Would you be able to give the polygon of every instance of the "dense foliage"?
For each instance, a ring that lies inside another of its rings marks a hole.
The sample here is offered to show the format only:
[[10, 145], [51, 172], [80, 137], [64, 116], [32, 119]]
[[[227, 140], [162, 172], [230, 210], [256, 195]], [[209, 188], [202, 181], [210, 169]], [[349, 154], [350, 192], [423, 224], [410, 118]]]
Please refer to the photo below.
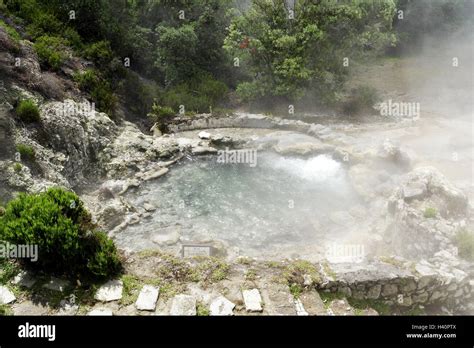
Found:
[[97, 230], [83, 204], [76, 194], [57, 188], [52, 188], [45, 192], [37, 194], [22, 194], [7, 204], [4, 214], [0, 218], [0, 240], [19, 245], [38, 245], [38, 260], [35, 262], [25, 259], [29, 266], [41, 270], [74, 276], [81, 275], [96, 277], [100, 278], [109, 276], [120, 270], [120, 261], [114, 244], [104, 233]]
[[35, 43], [35, 48], [45, 69], [60, 70], [66, 59], [67, 46], [78, 54], [94, 62], [94, 69], [78, 79], [79, 86], [88, 92], [101, 110], [113, 115], [118, 99], [122, 101], [130, 112], [144, 118], [151, 110], [155, 98], [161, 106], [172, 108], [175, 113], [182, 112], [183, 106], [186, 112], [207, 112], [213, 107], [226, 102], [229, 91], [236, 91], [240, 101], [270, 101], [295, 102], [302, 99], [325, 104], [336, 102], [348, 72], [347, 65], [386, 53], [419, 45], [427, 33], [447, 35], [462, 28], [468, 20], [472, 23], [473, 2], [469, 0], [350, 0], [345, 1], [323, 0], [318, 1], [306, 0], [291, 1], [279, 0], [154, 0], [0, 0], [0, 8], [18, 19]]

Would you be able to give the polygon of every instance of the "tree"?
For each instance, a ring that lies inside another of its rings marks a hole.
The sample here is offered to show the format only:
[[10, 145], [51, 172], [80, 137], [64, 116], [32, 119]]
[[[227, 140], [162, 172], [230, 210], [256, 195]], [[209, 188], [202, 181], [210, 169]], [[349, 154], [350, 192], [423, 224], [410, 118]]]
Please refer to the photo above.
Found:
[[288, 100], [298, 100], [310, 91], [320, 96], [326, 93], [333, 94], [342, 84], [345, 72], [343, 61], [344, 57], [356, 58], [366, 51], [377, 51], [394, 42], [396, 38], [391, 31], [391, 24], [396, 5], [392, 0], [335, 2], [330, 0], [323, 0], [316, 2], [309, 0], [296, 1], [294, 6], [289, 6], [290, 2], [282, 0], [254, 0], [250, 9], [241, 16], [236, 16], [232, 22], [225, 43], [226, 50], [233, 57], [239, 58], [241, 66], [246, 67], [248, 74], [248, 80], [238, 86], [237, 90], [244, 99], [255, 99], [264, 96], [282, 98]]

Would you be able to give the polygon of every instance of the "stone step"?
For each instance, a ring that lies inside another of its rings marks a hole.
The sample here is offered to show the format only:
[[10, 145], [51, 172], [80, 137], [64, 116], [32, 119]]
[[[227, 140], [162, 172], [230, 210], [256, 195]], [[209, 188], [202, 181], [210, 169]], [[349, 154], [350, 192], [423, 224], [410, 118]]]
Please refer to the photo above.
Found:
[[290, 292], [288, 286], [284, 284], [273, 283], [269, 281], [264, 284], [260, 284], [260, 288], [263, 301], [265, 305], [265, 314], [272, 315], [297, 315], [293, 296]]
[[317, 315], [321, 316], [324, 315], [328, 315], [327, 311], [321, 298], [319, 294], [316, 290], [312, 290], [307, 292], [302, 293], [299, 297], [299, 299], [302, 304], [305, 311], [310, 315]]

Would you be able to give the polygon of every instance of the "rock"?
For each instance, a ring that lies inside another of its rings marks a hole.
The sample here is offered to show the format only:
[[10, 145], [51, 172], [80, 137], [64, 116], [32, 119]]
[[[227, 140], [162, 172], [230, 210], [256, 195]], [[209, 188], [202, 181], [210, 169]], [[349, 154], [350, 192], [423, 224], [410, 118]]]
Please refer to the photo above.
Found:
[[145, 173], [142, 178], [145, 182], [146, 181], [158, 178], [166, 174], [169, 170], [169, 169], [165, 167], [166, 168], [159, 168], [151, 170]]
[[193, 296], [181, 294], [180, 295], [176, 295], [173, 299], [170, 312], [170, 315], [185, 316], [192, 316], [196, 315], [196, 298]]
[[422, 198], [426, 195], [427, 191], [427, 188], [425, 183], [419, 182], [409, 182], [402, 186], [403, 196], [405, 200], [417, 199]]
[[23, 271], [13, 278], [15, 279], [12, 280], [12, 284], [18, 285], [29, 289], [36, 283], [36, 280], [31, 272]]
[[429, 294], [426, 292], [422, 292], [424, 293], [413, 295], [412, 298], [413, 302], [416, 303], [426, 303], [429, 297]]
[[398, 292], [398, 288], [396, 284], [384, 284], [381, 292], [382, 297], [391, 297], [397, 294]]
[[224, 297], [223, 296], [219, 296], [219, 297], [213, 300], [210, 305], [210, 315], [217, 316], [228, 316], [233, 315], [233, 309], [235, 308], [235, 304], [230, 301]]
[[146, 202], [143, 204], [143, 208], [148, 212], [152, 212], [156, 210], [156, 207], [151, 204], [147, 202]]
[[7, 304], [11, 303], [16, 300], [16, 298], [14, 294], [6, 287], [4, 286], [0, 286], [0, 305]]
[[311, 276], [308, 274], [303, 274], [303, 285], [306, 286], [311, 286], [313, 284], [313, 280]]
[[329, 309], [331, 310], [334, 315], [343, 315], [341, 316], [353, 315], [355, 314], [354, 309], [348, 302], [347, 299], [336, 299], [331, 302], [328, 308]]
[[49, 308], [47, 304], [43, 303], [34, 303], [29, 300], [25, 300], [20, 303], [16, 303], [12, 305], [12, 311], [15, 316], [41, 316], [49, 314]]
[[97, 301], [107, 302], [119, 300], [122, 298], [123, 284], [122, 280], [111, 280], [102, 285], [97, 291], [94, 297]]
[[205, 131], [202, 131], [198, 133], [198, 137], [201, 139], [210, 139], [211, 135], [211, 134]]
[[157, 244], [160, 245], [173, 245], [177, 243], [180, 239], [181, 235], [180, 231], [179, 226], [178, 226], [170, 228], [166, 228], [159, 232], [164, 232], [163, 234], [159, 233], [160, 234], [156, 233], [151, 237], [152, 242]]
[[373, 286], [368, 289], [366, 297], [369, 299], [378, 299], [380, 295], [382, 286], [379, 284]]
[[296, 314], [299, 316], [306, 316], [310, 315], [306, 311], [301, 301], [302, 300], [296, 299], [294, 300], [295, 304]]
[[265, 303], [265, 310], [266, 314], [273, 315], [295, 315], [296, 313], [293, 295], [290, 293], [289, 288], [286, 284], [280, 284], [273, 282], [270, 280], [263, 279], [257, 284], [260, 289], [261, 294], [261, 298], [260, 303], [263, 302]]
[[90, 316], [112, 316], [113, 314], [112, 310], [107, 308], [99, 307], [101, 308], [96, 308], [90, 311], [87, 315]]
[[157, 299], [158, 301], [159, 292], [159, 288], [153, 286], [147, 285], [145, 285], [142, 289], [139, 295], [135, 305], [138, 310], [144, 310], [151, 311], [155, 310]]
[[316, 290], [310, 290], [312, 291], [302, 293], [299, 298], [299, 299], [304, 307], [305, 311], [310, 315], [328, 315], [323, 302], [319, 294]]
[[51, 290], [60, 292], [64, 292], [65, 289], [71, 285], [69, 281], [61, 279], [55, 278], [56, 277], [51, 277], [50, 281], [49, 281], [43, 285], [43, 289], [44, 288]]
[[243, 290], [242, 293], [245, 305], [247, 311], [252, 312], [260, 312], [263, 310], [262, 305], [262, 301], [259, 290], [257, 289], [254, 289], [250, 290]]
[[56, 314], [61, 315], [76, 315], [77, 311], [79, 310], [79, 306], [66, 300], [61, 300], [60, 303], [60, 309], [58, 313]]
[[162, 132], [160, 131], [158, 123], [155, 123], [150, 130], [152, 133], [153, 131], [153, 136], [156, 137], [162, 136]]

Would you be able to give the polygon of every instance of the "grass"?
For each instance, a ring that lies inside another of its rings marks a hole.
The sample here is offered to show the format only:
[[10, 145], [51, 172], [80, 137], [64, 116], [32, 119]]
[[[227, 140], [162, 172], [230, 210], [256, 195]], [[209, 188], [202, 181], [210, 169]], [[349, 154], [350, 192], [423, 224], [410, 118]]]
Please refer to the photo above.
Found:
[[371, 308], [375, 310], [381, 315], [387, 315], [391, 313], [391, 307], [387, 304], [384, 302], [380, 300], [366, 299], [362, 299], [348, 298], [348, 303], [353, 307], [358, 310], [362, 311]]
[[20, 101], [16, 109], [16, 113], [21, 120], [27, 123], [31, 123], [40, 121], [40, 115], [38, 107], [34, 101], [30, 99], [28, 99]]
[[341, 299], [345, 298], [345, 295], [339, 292], [331, 292], [322, 291], [318, 292], [323, 303], [326, 309], [327, 309], [332, 301], [337, 299]]
[[465, 229], [460, 229], [456, 234], [454, 241], [458, 249], [458, 254], [460, 257], [469, 261], [474, 261], [474, 233], [471, 232]]
[[124, 275], [121, 279], [123, 283], [122, 299], [120, 300], [121, 304], [126, 306], [136, 302], [136, 301], [138, 297], [140, 287], [141, 288], [140, 284], [140, 280], [137, 277], [129, 275]]
[[296, 300], [297, 299], [298, 299], [302, 293], [303, 291], [303, 289], [301, 285], [296, 283], [292, 283], [294, 284], [290, 284], [289, 288], [290, 292]]
[[23, 167], [20, 163], [15, 163], [13, 167], [14, 171], [17, 173], [21, 172], [21, 171]]
[[289, 285], [296, 283], [302, 286], [304, 282], [304, 275], [309, 275], [314, 283], [318, 283], [321, 281], [321, 277], [315, 265], [314, 265], [308, 261], [302, 260], [297, 260], [292, 262], [286, 266], [283, 272], [283, 276]]
[[0, 284], [6, 284], [12, 279], [19, 273], [19, 266], [14, 262], [13, 261], [1, 258], [0, 261]]
[[17, 144], [16, 149], [19, 154], [20, 152], [21, 158], [28, 160], [34, 160], [35, 158], [35, 151], [33, 147], [26, 144]]
[[210, 314], [210, 310], [203, 304], [199, 302], [198, 302], [196, 306], [196, 310], [197, 316], [209, 316]]
[[0, 305], [0, 316], [8, 316], [13, 315], [13, 311], [11, 309], [8, 305]]
[[245, 279], [249, 281], [253, 281], [257, 278], [257, 274], [255, 269], [248, 269], [245, 274]]
[[18, 45], [21, 39], [21, 38], [20, 34], [16, 31], [16, 29], [6, 23], [2, 20], [0, 20], [0, 27], [2, 27], [13, 41]]
[[426, 218], [435, 218], [437, 215], [437, 209], [432, 207], [427, 207], [424, 211], [423, 216]]
[[337, 278], [336, 273], [332, 270], [327, 262], [325, 262], [322, 264], [324, 272], [330, 277], [334, 280]]

